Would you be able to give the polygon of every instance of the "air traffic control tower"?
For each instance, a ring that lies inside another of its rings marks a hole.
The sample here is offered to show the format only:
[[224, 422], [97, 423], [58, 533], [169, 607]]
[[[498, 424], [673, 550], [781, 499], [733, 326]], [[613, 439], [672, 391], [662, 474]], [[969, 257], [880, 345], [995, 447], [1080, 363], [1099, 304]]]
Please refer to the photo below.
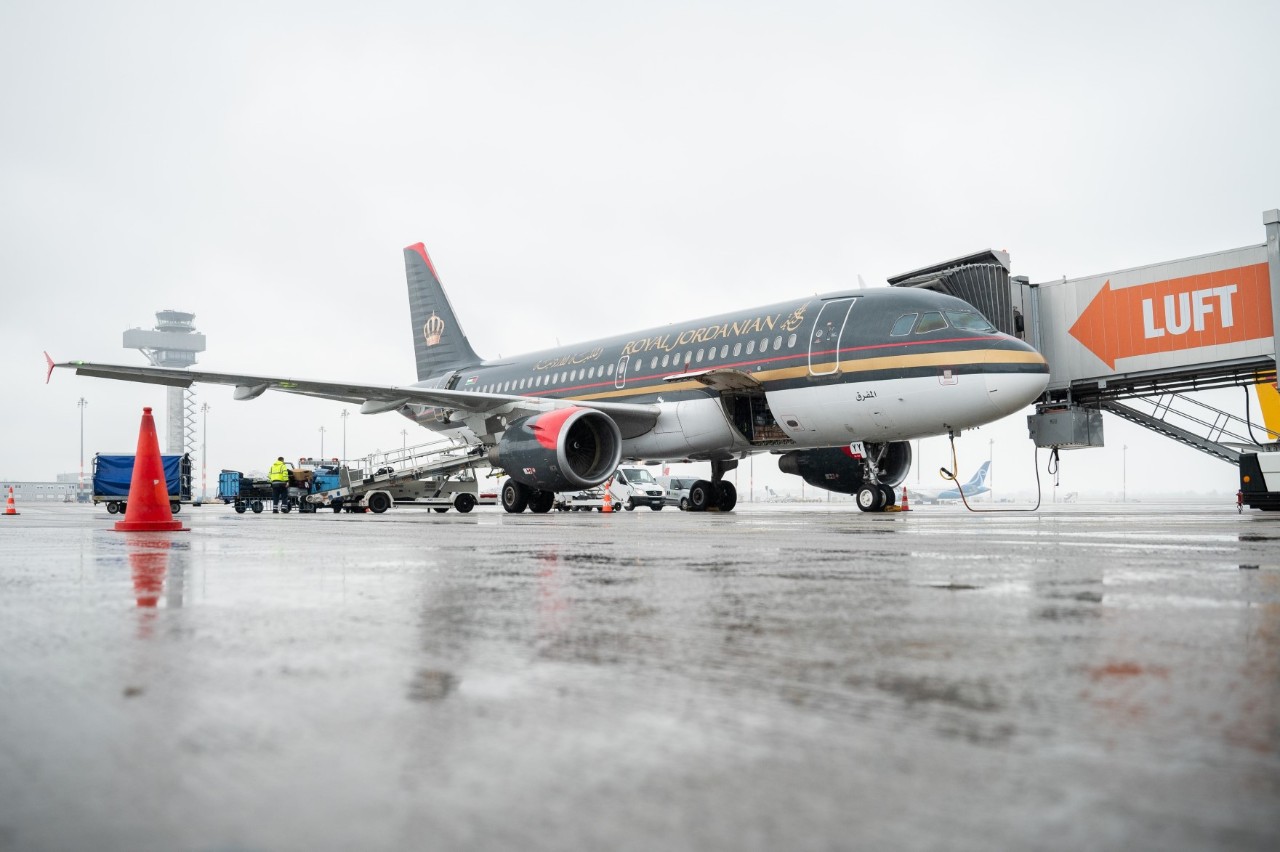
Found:
[[[156, 325], [151, 331], [138, 328], [126, 330], [123, 336], [123, 347], [141, 351], [154, 367], [188, 368], [196, 363], [196, 355], [205, 350], [205, 336], [195, 331], [193, 324], [195, 314], [173, 310], [164, 310], [156, 313]], [[194, 393], [190, 388], [168, 387], [167, 392], [165, 453], [178, 455], [194, 451], [196, 415]]]

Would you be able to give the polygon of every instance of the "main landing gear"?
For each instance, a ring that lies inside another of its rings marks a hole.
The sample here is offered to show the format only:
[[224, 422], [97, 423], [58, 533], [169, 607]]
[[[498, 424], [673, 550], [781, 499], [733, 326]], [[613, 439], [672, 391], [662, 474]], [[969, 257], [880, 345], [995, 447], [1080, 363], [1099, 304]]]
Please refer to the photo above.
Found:
[[546, 513], [552, 510], [555, 500], [555, 492], [535, 489], [508, 478], [501, 491], [501, 503], [504, 510], [509, 513], [522, 513], [526, 508], [535, 513]]
[[732, 511], [736, 505], [737, 495], [735, 486], [731, 483], [723, 480], [725, 472], [737, 467], [737, 460], [712, 460], [712, 481], [698, 480], [689, 489], [687, 510], [692, 511], [707, 511], [711, 510], [725, 512]]

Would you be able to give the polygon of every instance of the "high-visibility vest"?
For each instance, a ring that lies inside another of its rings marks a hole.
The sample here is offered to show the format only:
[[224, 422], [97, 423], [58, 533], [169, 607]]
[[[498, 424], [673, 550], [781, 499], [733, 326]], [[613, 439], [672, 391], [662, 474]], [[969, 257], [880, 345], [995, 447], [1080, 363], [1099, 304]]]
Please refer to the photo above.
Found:
[[269, 479], [272, 481], [287, 481], [289, 477], [288, 468], [286, 463], [277, 460], [271, 467], [269, 473]]

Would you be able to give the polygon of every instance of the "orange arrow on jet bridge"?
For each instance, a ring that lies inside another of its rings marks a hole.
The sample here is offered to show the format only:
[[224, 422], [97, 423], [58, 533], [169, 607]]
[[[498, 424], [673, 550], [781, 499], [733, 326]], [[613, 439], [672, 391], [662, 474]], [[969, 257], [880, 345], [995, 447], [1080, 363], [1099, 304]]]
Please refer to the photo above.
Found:
[[1268, 265], [1263, 263], [1112, 290], [1108, 279], [1068, 332], [1113, 370], [1117, 359], [1253, 340], [1273, 336]]

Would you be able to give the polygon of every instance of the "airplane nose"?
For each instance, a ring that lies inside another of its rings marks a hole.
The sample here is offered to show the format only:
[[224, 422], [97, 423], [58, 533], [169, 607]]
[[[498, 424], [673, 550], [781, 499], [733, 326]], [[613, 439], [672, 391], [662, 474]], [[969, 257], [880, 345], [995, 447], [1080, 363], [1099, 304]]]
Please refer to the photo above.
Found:
[[1000, 418], [1021, 410], [1039, 398], [1047, 386], [1049, 379], [1049, 367], [1043, 356], [1031, 346], [1022, 341], [1008, 338], [988, 350], [986, 356], [985, 376], [989, 402]]

